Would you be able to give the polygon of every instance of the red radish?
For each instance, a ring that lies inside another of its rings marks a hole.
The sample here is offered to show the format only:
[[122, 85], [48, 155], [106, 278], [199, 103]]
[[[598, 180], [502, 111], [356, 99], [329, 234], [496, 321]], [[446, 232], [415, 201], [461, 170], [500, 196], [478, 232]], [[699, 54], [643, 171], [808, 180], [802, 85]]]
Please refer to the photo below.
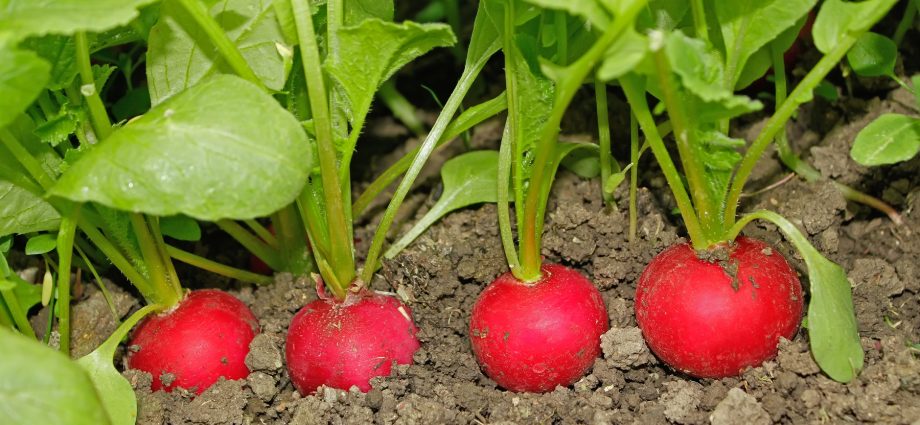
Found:
[[413, 322], [409, 308], [395, 298], [364, 290], [358, 293], [349, 293], [344, 301], [325, 296], [319, 286], [321, 298], [308, 304], [295, 315], [289, 328], [286, 343], [286, 361], [291, 380], [301, 394], [312, 394], [322, 385], [346, 390], [355, 385], [363, 392], [371, 390], [370, 379], [379, 376], [388, 376], [391, 372], [393, 364], [409, 364], [420, 345], [416, 337], [418, 329]]
[[[176, 387], [186, 388], [200, 394], [221, 377], [228, 379], [243, 379], [250, 373], [244, 362], [251, 341], [259, 331], [258, 321], [246, 305], [233, 296], [219, 290], [205, 289], [190, 292], [172, 311], [145, 319], [134, 331], [129, 347], [127, 362], [128, 367], [149, 372], [153, 376], [152, 389], [170, 391]], [[168, 383], [162, 382], [164, 377], [169, 377]]]
[[748, 367], [755, 367], [776, 355], [779, 337], [792, 338], [796, 333], [803, 311], [802, 289], [797, 275], [782, 256], [763, 242], [740, 236], [728, 249], [728, 258], [721, 261], [700, 259], [688, 243], [674, 245], [657, 256], [640, 276], [635, 301], [637, 321], [651, 350], [666, 363], [677, 369], [697, 377], [718, 378], [737, 375]]
[[541, 269], [543, 278], [531, 284], [521, 282], [509, 272], [500, 276], [482, 292], [473, 308], [470, 326], [470, 334], [474, 353], [484, 372], [501, 386], [512, 391], [543, 392], [552, 390], [557, 386], [567, 386], [575, 382], [590, 369], [600, 351], [600, 336], [609, 328], [606, 308], [599, 292], [589, 280], [576, 271], [557, 264], [544, 264]]

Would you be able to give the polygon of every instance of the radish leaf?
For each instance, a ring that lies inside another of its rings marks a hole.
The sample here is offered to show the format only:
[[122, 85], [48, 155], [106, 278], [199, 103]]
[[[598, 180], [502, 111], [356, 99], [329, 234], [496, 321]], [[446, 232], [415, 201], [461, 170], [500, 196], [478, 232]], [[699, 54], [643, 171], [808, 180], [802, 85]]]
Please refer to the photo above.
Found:
[[387, 250], [384, 256], [391, 259], [411, 243], [429, 227], [441, 218], [451, 212], [471, 205], [497, 201], [498, 151], [485, 150], [465, 153], [449, 160], [442, 167], [441, 174], [443, 185], [443, 190], [441, 196], [431, 208], [418, 222]]
[[818, 50], [826, 54], [833, 50], [844, 37], [848, 37], [852, 33], [857, 33], [868, 29], [885, 15], [897, 0], [867, 0], [859, 2], [851, 2], [840, 0], [825, 0], [821, 6], [814, 23], [812, 31], [814, 43]]
[[60, 216], [54, 208], [44, 200], [25, 190], [9, 182], [0, 180], [0, 236], [29, 233], [56, 229], [60, 220]]
[[52, 194], [78, 201], [95, 201], [113, 208], [162, 216], [180, 213], [203, 220], [230, 218], [242, 219], [268, 215], [293, 201], [305, 183], [311, 166], [311, 149], [301, 125], [270, 96], [250, 83], [233, 76], [217, 76], [177, 95], [112, 133], [106, 140], [87, 152], [67, 170], [51, 190]]
[[17, 115], [25, 110], [37, 97], [49, 79], [50, 65], [33, 52], [0, 47], [0, 129], [14, 120]]
[[866, 77], [872, 77], [893, 75], [898, 53], [896, 44], [889, 38], [873, 32], [866, 32], [859, 37], [854, 45], [847, 54], [847, 59], [850, 66], [856, 74]]
[[90, 425], [105, 425], [111, 423], [89, 376], [74, 362], [59, 352], [0, 326], [0, 329], [0, 377], [0, 416], [7, 425], [55, 424]]
[[857, 135], [850, 152], [851, 158], [860, 164], [866, 166], [874, 166], [895, 163], [908, 160], [914, 157], [920, 149], [920, 119], [904, 115], [888, 113], [880, 116], [861, 130]]
[[156, 0], [0, 0], [0, 7], [4, 12], [0, 17], [0, 45], [5, 41], [11, 45], [29, 36], [38, 36], [48, 34], [57, 34], [70, 35], [81, 31], [98, 32], [126, 24], [138, 16], [138, 8]]
[[28, 239], [25, 248], [25, 253], [28, 255], [36, 255], [48, 253], [55, 249], [57, 244], [57, 239], [55, 234], [44, 233], [32, 237]]
[[[233, 74], [232, 70], [215, 51], [209, 38], [187, 15], [177, 1], [165, 0], [161, 6], [160, 19], [150, 31], [147, 72], [151, 103], [155, 105], [191, 86], [216, 74]], [[262, 82], [271, 90], [280, 91], [284, 86], [292, 64], [293, 52], [292, 41], [284, 36], [270, 1], [235, 0], [209, 0], [208, 4], [212, 16], [236, 45], [245, 60]]]
[[198, 241], [201, 237], [201, 230], [197, 221], [189, 217], [182, 215], [162, 217], [159, 220], [160, 230], [163, 235], [177, 240], [188, 241]]
[[159, 306], [149, 305], [133, 314], [115, 330], [111, 336], [92, 352], [76, 361], [89, 375], [95, 388], [98, 392], [105, 410], [114, 425], [132, 425], [136, 422], [137, 410], [137, 403], [133, 388], [124, 376], [113, 366], [113, 359], [118, 346], [132, 328], [143, 318], [155, 310]]

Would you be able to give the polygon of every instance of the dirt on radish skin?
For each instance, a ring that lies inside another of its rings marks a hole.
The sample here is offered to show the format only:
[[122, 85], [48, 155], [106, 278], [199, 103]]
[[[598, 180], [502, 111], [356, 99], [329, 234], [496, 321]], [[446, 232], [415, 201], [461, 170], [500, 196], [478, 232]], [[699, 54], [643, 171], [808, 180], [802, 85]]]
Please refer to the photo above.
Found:
[[305, 306], [292, 320], [285, 343], [285, 360], [293, 383], [301, 393], [311, 394], [323, 385], [340, 389], [348, 389], [354, 386], [365, 392], [370, 390], [370, 379], [377, 376], [389, 376], [394, 364], [409, 364], [419, 345], [416, 335], [418, 329], [413, 322], [410, 309], [394, 297], [365, 290], [355, 294], [349, 293], [343, 301], [332, 298], [319, 299]]
[[181, 387], [200, 394], [220, 378], [239, 379], [247, 376], [249, 372], [244, 362], [250, 342], [259, 331], [259, 322], [246, 305], [229, 294], [219, 290], [205, 289], [190, 292], [172, 311], [147, 317], [134, 329], [128, 347], [126, 362], [128, 367], [144, 371], [152, 374], [152, 389], [170, 391], [175, 387]]

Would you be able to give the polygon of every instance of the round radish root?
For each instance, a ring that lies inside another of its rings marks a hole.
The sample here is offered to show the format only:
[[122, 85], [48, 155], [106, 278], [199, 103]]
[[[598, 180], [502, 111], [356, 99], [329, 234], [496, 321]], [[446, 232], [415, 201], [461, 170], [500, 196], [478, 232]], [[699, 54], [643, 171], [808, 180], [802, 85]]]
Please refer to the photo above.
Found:
[[599, 292], [589, 280], [576, 271], [557, 264], [544, 264], [542, 268], [543, 278], [536, 283], [528, 284], [521, 282], [510, 273], [502, 274], [481, 293], [472, 310], [470, 332], [473, 351], [484, 372], [500, 386], [512, 391], [543, 392], [552, 390], [557, 386], [568, 386], [583, 376], [591, 367], [600, 351], [600, 336], [609, 328], [606, 307]]
[[[724, 248], [720, 259], [702, 260], [687, 242], [672, 246], [653, 259], [640, 278], [635, 299], [637, 321], [650, 348], [660, 359], [674, 368], [697, 377], [716, 378], [739, 375], [746, 367], [755, 367], [776, 355], [779, 337], [791, 339], [797, 330], [803, 311], [802, 289], [797, 275], [782, 256], [763, 242], [740, 236], [734, 243]], [[711, 250], [707, 255], [720, 256]]]
[[364, 291], [358, 294], [349, 294], [344, 302], [332, 299], [321, 299], [311, 302], [295, 315], [288, 330], [285, 353], [288, 370], [292, 381], [301, 394], [313, 394], [320, 385], [347, 390], [354, 385], [363, 392], [370, 391], [370, 378], [390, 375], [393, 364], [411, 364], [413, 355], [420, 345], [416, 337], [418, 329], [413, 322], [409, 308], [393, 297]]
[[207, 289], [193, 291], [170, 312], [146, 318], [135, 330], [128, 348], [127, 367], [145, 371], [153, 376], [152, 389], [170, 391], [177, 386], [200, 394], [221, 377], [232, 380], [245, 378], [250, 372], [244, 362], [250, 342], [259, 331], [258, 321], [246, 305], [233, 296], [218, 290]]

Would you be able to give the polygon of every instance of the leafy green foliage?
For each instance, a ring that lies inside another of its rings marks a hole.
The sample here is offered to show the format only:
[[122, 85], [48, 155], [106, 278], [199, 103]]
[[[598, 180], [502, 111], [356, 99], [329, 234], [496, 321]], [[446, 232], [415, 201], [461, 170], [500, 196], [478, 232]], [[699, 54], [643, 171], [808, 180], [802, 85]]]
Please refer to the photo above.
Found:
[[0, 46], [0, 128], [9, 124], [16, 116], [27, 108], [37, 97], [49, 79], [50, 66], [33, 52], [6, 48]]
[[201, 237], [201, 230], [197, 221], [189, 217], [182, 215], [177, 215], [159, 218], [160, 230], [163, 235], [179, 240], [186, 241], [198, 241]]
[[25, 248], [25, 253], [28, 255], [35, 255], [44, 254], [53, 251], [56, 247], [57, 242], [56, 235], [52, 234], [39, 234], [28, 239]]
[[812, 31], [814, 42], [819, 51], [826, 54], [835, 48], [843, 39], [851, 34], [867, 30], [883, 16], [897, 0], [868, 0], [857, 2], [850, 2], [842, 0], [825, 0], [822, 5], [815, 20]]
[[895, 66], [897, 59], [897, 45], [889, 38], [873, 32], [866, 32], [859, 37], [855, 44], [847, 54], [847, 59], [850, 66], [857, 75], [868, 77], [872, 77], [893, 75]]
[[87, 373], [64, 355], [38, 342], [17, 334], [4, 328], [0, 328], [0, 376], [0, 417], [4, 417], [4, 423], [12, 425], [53, 424], [90, 425], [105, 425], [111, 422]]
[[[722, 86], [734, 88], [749, 58], [804, 17], [818, 0], [752, 0], [750, 1], [714, 1], [716, 16], [719, 23], [724, 44], [726, 70]], [[797, 30], [793, 36], [797, 35]]]
[[70, 35], [82, 31], [99, 32], [128, 23], [138, 15], [138, 8], [156, 0], [45, 0], [41, 1], [29, 0], [0, 0], [0, 9], [5, 11], [0, 17], [0, 45], [7, 44], [11, 45], [29, 36], [40, 36], [48, 34]]
[[113, 365], [113, 359], [118, 345], [127, 335], [131, 328], [135, 325], [144, 317], [154, 311], [157, 306], [148, 306], [135, 313], [123, 323], [98, 347], [92, 352], [77, 360], [77, 364], [88, 373], [106, 411], [111, 419], [113, 425], [132, 425], [136, 422], [137, 410], [137, 402], [132, 386], [127, 380]]
[[735, 84], [735, 90], [743, 89], [759, 79], [765, 76], [768, 70], [772, 67], [771, 50], [774, 45], [780, 50], [785, 52], [794, 45], [808, 18], [808, 14], [801, 18], [795, 24], [788, 28], [772, 41], [763, 46], [755, 52], [749, 57], [737, 78]]
[[37, 232], [56, 229], [60, 220], [60, 216], [54, 208], [44, 200], [25, 190], [9, 182], [0, 180], [0, 236]]
[[609, 25], [614, 13], [615, 1], [589, 0], [526, 0], [526, 2], [546, 9], [560, 10], [583, 17], [592, 25], [599, 28], [604, 28]]
[[163, 216], [181, 213], [204, 220], [224, 218], [250, 218], [269, 214], [289, 203], [299, 194], [311, 165], [310, 145], [300, 124], [268, 95], [244, 80], [231, 76], [217, 76], [177, 95], [121, 128], [71, 166], [52, 189], [52, 194], [77, 201], [94, 201], [114, 208]]
[[645, 57], [648, 51], [648, 43], [647, 38], [630, 28], [624, 32], [623, 36], [615, 42], [606, 53], [604, 58], [598, 68], [596, 77], [602, 80], [607, 81], [616, 79], [630, 71], [638, 65]]
[[489, 150], [464, 153], [447, 161], [441, 169], [443, 188], [440, 198], [419, 221], [385, 252], [385, 258], [393, 258], [427, 229], [441, 218], [451, 212], [472, 205], [490, 202], [497, 202], [498, 152]]
[[[336, 89], [346, 103], [338, 105], [352, 125], [363, 123], [364, 117], [368, 112], [376, 90], [401, 67], [434, 48], [452, 45], [457, 41], [449, 26], [442, 24], [419, 24], [412, 22], [397, 24], [374, 18], [363, 21], [355, 26], [342, 28], [338, 32], [338, 49], [330, 55], [324, 66], [329, 75], [337, 82]], [[352, 150], [354, 146], [341, 146], [341, 150]]]
[[48, 35], [46, 36], [29, 38], [23, 42], [22, 47], [28, 48], [36, 53], [51, 65], [50, 79], [46, 87], [53, 90], [60, 90], [72, 83], [78, 72], [75, 62], [76, 51], [72, 37], [57, 35]]
[[[161, 6], [160, 19], [151, 31], [149, 40], [147, 72], [151, 103], [155, 105], [176, 94], [216, 74], [233, 74], [232, 70], [217, 53], [208, 37], [188, 16], [176, 1], [165, 0]], [[271, 90], [280, 91], [284, 86], [291, 68], [293, 55], [293, 41], [285, 37], [276, 17], [275, 9], [270, 1], [255, 2], [248, 0], [207, 0], [211, 15], [217, 21], [237, 47], [245, 60], [262, 82]]]
[[862, 165], [871, 166], [890, 164], [908, 160], [914, 157], [920, 149], [920, 119], [904, 115], [888, 113], [882, 115], [861, 130], [857, 135], [850, 152], [851, 158]]

